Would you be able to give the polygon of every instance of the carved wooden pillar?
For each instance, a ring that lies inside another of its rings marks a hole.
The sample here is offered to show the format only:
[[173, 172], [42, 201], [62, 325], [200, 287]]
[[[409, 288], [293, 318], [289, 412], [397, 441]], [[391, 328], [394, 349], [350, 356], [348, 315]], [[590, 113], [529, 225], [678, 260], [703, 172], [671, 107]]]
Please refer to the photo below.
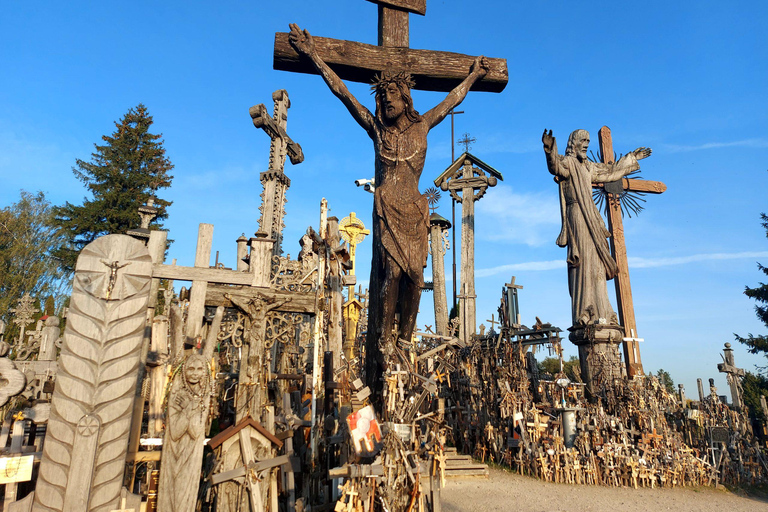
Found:
[[98, 239], [84, 248], [78, 259], [51, 411], [34, 501], [34, 511], [110, 511], [118, 508], [131, 424], [131, 417], [139, 369], [152, 271], [152, 261], [144, 244], [126, 235], [108, 235]]
[[445, 336], [448, 334], [448, 314], [444, 258], [447, 245], [448, 242], [444, 235], [451, 226], [450, 222], [434, 212], [430, 217], [430, 245], [432, 257], [433, 291], [436, 333]]
[[461, 285], [463, 302], [459, 308], [462, 333], [460, 337], [468, 342], [474, 334], [476, 327], [476, 300], [474, 278], [474, 220], [475, 214], [474, 203], [484, 195], [488, 188], [496, 186], [498, 180], [503, 178], [499, 172], [472, 155], [465, 152], [445, 171], [435, 180], [435, 185], [445, 191], [449, 191], [454, 200], [462, 204], [461, 251]]

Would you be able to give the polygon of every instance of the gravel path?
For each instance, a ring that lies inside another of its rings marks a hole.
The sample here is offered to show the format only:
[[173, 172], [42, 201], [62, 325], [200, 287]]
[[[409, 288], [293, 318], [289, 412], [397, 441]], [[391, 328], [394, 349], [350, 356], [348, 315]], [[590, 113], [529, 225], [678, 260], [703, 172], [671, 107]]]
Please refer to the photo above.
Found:
[[583, 511], [600, 512], [642, 512], [670, 510], [676, 512], [747, 512], [768, 511], [768, 499], [735, 494], [723, 489], [702, 488], [654, 489], [640, 489], [546, 483], [539, 480], [492, 468], [488, 479], [472, 478], [449, 480], [442, 492], [442, 512], [489, 512], [494, 511], [527, 512], [579, 512]]

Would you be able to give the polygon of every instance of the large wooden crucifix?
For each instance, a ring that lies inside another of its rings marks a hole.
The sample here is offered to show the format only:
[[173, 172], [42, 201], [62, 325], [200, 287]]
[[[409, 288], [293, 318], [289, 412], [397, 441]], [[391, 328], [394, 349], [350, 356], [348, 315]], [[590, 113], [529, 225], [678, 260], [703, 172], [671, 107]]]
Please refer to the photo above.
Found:
[[[409, 13], [426, 14], [426, 0], [367, 0], [378, 5], [378, 46], [358, 42], [316, 37], [314, 39], [319, 56], [341, 79], [356, 82], [371, 83], [376, 74], [386, 69], [405, 71], [411, 74], [415, 82], [414, 89], [434, 91], [450, 91], [464, 80], [475, 58], [471, 56], [456, 53], [426, 50], [409, 49]], [[273, 58], [273, 69], [303, 73], [319, 74], [308, 58], [303, 58], [294, 50], [289, 41], [289, 33], [276, 33]], [[488, 58], [489, 68], [487, 74], [472, 87], [477, 91], [502, 92], [508, 81], [506, 59]]]
[[[593, 184], [594, 188], [604, 188], [608, 196], [608, 206], [607, 210], [608, 228], [611, 234], [610, 241], [611, 252], [617, 264], [618, 272], [614, 280], [616, 292], [618, 314], [620, 324], [624, 327], [625, 337], [623, 344], [625, 362], [628, 377], [632, 378], [637, 375], [642, 375], [643, 371], [639, 349], [637, 331], [629, 274], [620, 199], [621, 191], [660, 194], [666, 190], [666, 185], [661, 182], [627, 178], [622, 178], [615, 186], [611, 183], [603, 184]], [[600, 148], [603, 163], [613, 163], [615, 160], [610, 129], [604, 125], [598, 132]]]
[[[386, 354], [392, 354], [397, 339], [410, 340], [415, 326], [423, 280], [423, 268], [427, 259], [429, 217], [427, 199], [417, 188], [426, 158], [428, 132], [445, 118], [479, 84], [485, 84], [488, 76], [493, 86], [481, 89], [500, 91], [507, 82], [506, 60], [409, 49], [407, 35], [408, 12], [424, 12], [426, 1], [376, 0], [379, 5], [379, 40], [384, 46], [372, 46], [352, 42], [315, 38], [292, 23], [289, 35], [276, 34], [274, 68], [319, 74], [374, 143], [376, 172], [373, 214], [373, 252], [370, 281], [371, 299], [366, 347], [366, 373], [375, 403], [381, 398], [382, 376], [389, 366]], [[415, 110], [410, 92], [415, 86], [426, 90], [451, 90], [445, 99], [422, 115]], [[375, 90], [376, 113], [371, 112], [355, 98], [342, 79], [372, 83]], [[281, 56], [295, 55], [297, 66], [281, 66]]]

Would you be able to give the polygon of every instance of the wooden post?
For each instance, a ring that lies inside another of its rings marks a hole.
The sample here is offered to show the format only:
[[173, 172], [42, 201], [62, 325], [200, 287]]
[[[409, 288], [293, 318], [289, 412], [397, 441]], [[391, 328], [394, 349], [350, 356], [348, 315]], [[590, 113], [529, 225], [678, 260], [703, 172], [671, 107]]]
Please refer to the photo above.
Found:
[[[643, 374], [643, 370], [640, 355], [629, 273], [621, 207], [618, 198], [610, 194], [608, 200], [608, 228], [611, 234], [610, 241], [611, 252], [617, 264], [618, 272], [614, 280], [616, 292], [619, 322], [624, 328], [625, 340], [623, 344], [625, 364], [628, 378]], [[623, 190], [650, 193], [661, 193], [667, 188], [663, 183], [650, 181], [623, 178]], [[604, 125], [598, 132], [602, 163], [611, 163], [615, 162], [610, 129]]]
[[[207, 287], [207, 281], [199, 279], [192, 282], [187, 318], [186, 331], [187, 343], [195, 344], [196, 337], [201, 333]], [[213, 233], [214, 226], [211, 224], [200, 223], [199, 227], [195, 260], [195, 267], [209, 268], [210, 263]]]
[[447, 241], [444, 235], [451, 226], [450, 222], [434, 212], [430, 217], [430, 244], [432, 259], [433, 291], [436, 333], [445, 337], [448, 333], [448, 318], [449, 312], [447, 307], [445, 265], [444, 258], [446, 249]]
[[341, 262], [336, 251], [340, 246], [341, 239], [338, 218], [329, 216], [328, 221], [327, 244], [329, 249], [328, 274], [329, 300], [330, 304], [328, 322], [328, 345], [327, 350], [333, 352], [334, 367], [339, 367], [341, 363], [341, 357], [343, 345], [343, 332], [342, 323], [343, 317], [342, 308], [343, 300], [341, 279], [342, 275]]

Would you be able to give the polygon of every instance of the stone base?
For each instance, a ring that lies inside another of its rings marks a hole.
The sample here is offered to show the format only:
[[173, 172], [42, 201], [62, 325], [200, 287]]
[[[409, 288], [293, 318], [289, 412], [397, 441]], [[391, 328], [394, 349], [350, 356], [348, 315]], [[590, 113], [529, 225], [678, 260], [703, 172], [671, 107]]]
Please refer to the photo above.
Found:
[[584, 326], [576, 326], [569, 328], [569, 339], [578, 347], [581, 373], [586, 386], [586, 394], [590, 401], [596, 401], [598, 397], [612, 394], [617, 380], [624, 379], [625, 373], [619, 346], [625, 333], [620, 325], [610, 325], [594, 324]]

